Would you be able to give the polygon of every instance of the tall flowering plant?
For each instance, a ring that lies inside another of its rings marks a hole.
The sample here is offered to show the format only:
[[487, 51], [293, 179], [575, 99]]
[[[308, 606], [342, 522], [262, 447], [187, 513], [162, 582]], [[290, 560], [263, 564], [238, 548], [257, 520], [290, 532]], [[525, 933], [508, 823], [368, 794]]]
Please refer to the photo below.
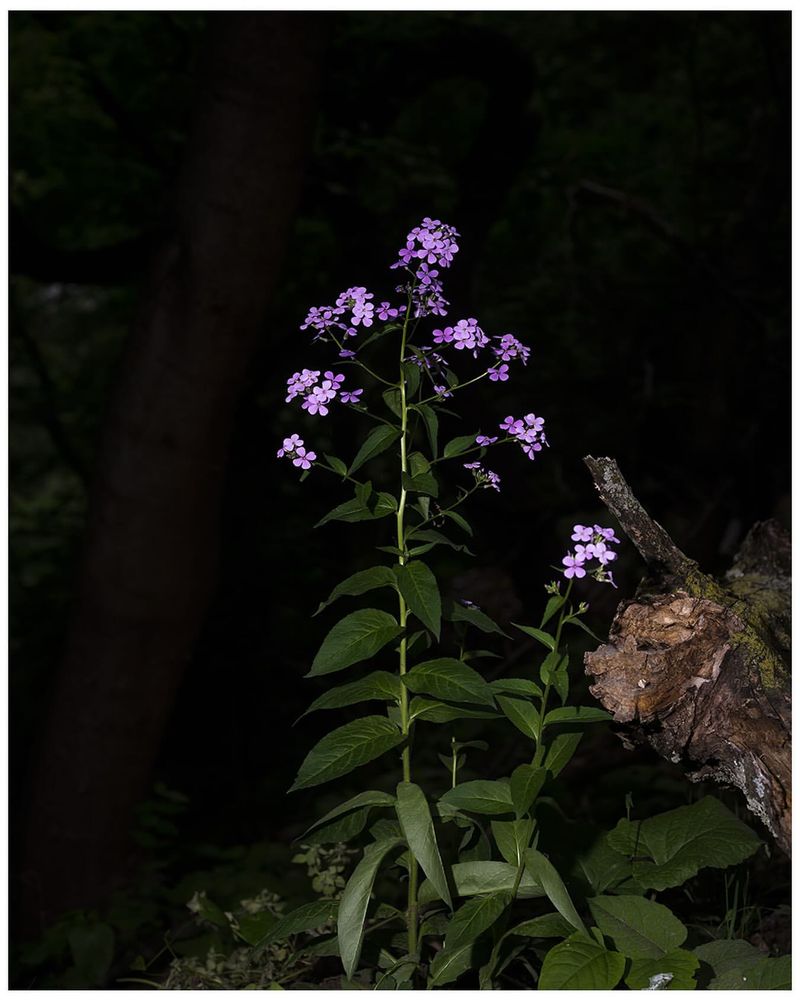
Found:
[[[487, 334], [474, 316], [448, 323], [442, 276], [459, 253], [459, 232], [439, 220], [426, 218], [409, 233], [392, 268], [400, 275], [396, 301], [379, 301], [363, 286], [349, 287], [330, 305], [311, 308], [302, 326], [328, 356], [317, 368], [303, 368], [288, 379], [286, 402], [307, 413], [306, 428], [286, 436], [276, 454], [305, 476], [320, 471], [336, 477], [353, 492], [319, 522], [393, 521], [392, 536], [380, 550], [386, 559], [341, 581], [318, 609], [376, 591], [386, 591], [395, 608], [367, 607], [350, 612], [333, 625], [313, 659], [308, 676], [318, 679], [369, 662], [371, 670], [320, 695], [306, 711], [330, 710], [369, 702], [385, 706], [332, 730], [313, 747], [301, 765], [291, 790], [314, 788], [381, 757], [400, 773], [395, 792], [365, 789], [318, 819], [302, 839], [308, 845], [357, 841], [364, 849], [337, 903], [310, 904], [284, 920], [283, 932], [312, 929], [335, 917], [338, 952], [348, 979], [356, 973], [367, 934], [374, 950], [375, 986], [403, 989], [425, 980], [429, 987], [445, 985], [469, 969], [479, 969], [480, 986], [490, 989], [503, 970], [537, 940], [564, 937], [563, 951], [538, 971], [540, 987], [554, 983], [574, 959], [605, 971], [591, 980], [592, 988], [613, 987], [625, 972], [625, 958], [606, 945], [595, 914], [581, 915], [557, 869], [539, 848], [538, 808], [543, 792], [574, 755], [585, 725], [610, 718], [598, 708], [568, 705], [569, 679], [565, 629], [584, 625], [585, 603], [572, 604], [572, 587], [587, 576], [610, 584], [618, 540], [612, 528], [575, 524], [558, 579], [550, 583], [540, 624], [515, 626], [538, 643], [541, 662], [524, 676], [487, 680], [479, 668], [487, 650], [469, 650], [469, 636], [505, 634], [477, 605], [444, 599], [435, 575], [423, 557], [437, 546], [465, 547], [446, 532], [473, 533], [463, 510], [476, 490], [501, 491], [501, 477], [485, 464], [489, 450], [509, 445], [534, 462], [548, 445], [544, 418], [532, 412], [507, 416], [489, 429], [458, 436], [440, 446], [440, 418], [451, 413], [463, 391], [482, 381], [504, 383], [532, 354], [514, 333]], [[458, 727], [475, 718], [510, 724], [526, 760], [504, 779], [460, 780], [467, 753], [488, 749], [486, 742], [464, 739]], [[313, 421], [330, 416], [336, 408], [354, 410], [374, 423], [350, 462], [316, 451]], [[440, 783], [425, 789], [415, 778], [413, 748], [419, 727], [451, 728]], [[362, 471], [375, 457], [389, 454], [396, 460], [396, 492], [377, 490]], [[376, 877], [386, 867], [405, 883], [402, 909], [385, 900], [371, 909]], [[512, 926], [524, 900], [548, 900], [552, 910]], [[394, 371], [377, 371], [370, 349], [394, 344]], [[448, 463], [455, 466], [455, 489], [450, 491], [440, 474]], [[612, 889], [628, 876], [622, 867], [601, 884]]]

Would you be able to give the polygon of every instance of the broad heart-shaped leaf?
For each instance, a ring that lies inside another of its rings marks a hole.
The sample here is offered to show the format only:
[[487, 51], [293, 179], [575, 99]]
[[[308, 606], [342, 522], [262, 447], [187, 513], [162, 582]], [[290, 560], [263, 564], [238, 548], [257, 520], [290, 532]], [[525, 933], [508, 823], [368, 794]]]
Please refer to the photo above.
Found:
[[578, 732], [566, 732], [558, 735], [552, 740], [544, 761], [544, 767], [553, 777], [557, 776], [572, 758], [582, 739], [582, 734]]
[[496, 700], [498, 705], [509, 720], [525, 735], [531, 739], [538, 740], [539, 736], [539, 712], [530, 702], [521, 698], [498, 695]]
[[339, 900], [318, 900], [303, 905], [280, 918], [257, 943], [262, 946], [274, 942], [284, 940], [292, 935], [321, 927], [336, 917], [339, 905]]
[[494, 692], [514, 695], [522, 697], [543, 697], [543, 690], [534, 681], [522, 678], [502, 678], [490, 681], [490, 686]]
[[489, 718], [497, 718], [497, 712], [473, 709], [461, 706], [449, 705], [422, 697], [416, 697], [411, 700], [409, 707], [409, 721], [427, 722], [441, 724], [460, 719]]
[[443, 617], [447, 620], [455, 622], [462, 621], [474, 626], [484, 633], [493, 633], [509, 637], [492, 619], [477, 607], [467, 606], [458, 601], [448, 599], [443, 605]]
[[612, 716], [603, 710], [593, 707], [575, 706], [553, 709], [545, 715], [544, 726], [561, 723], [583, 724], [612, 721]]
[[691, 990], [696, 988], [697, 982], [695, 976], [701, 961], [691, 952], [681, 949], [676, 949], [658, 958], [642, 958], [633, 960], [625, 977], [625, 983], [631, 990]]
[[524, 816], [529, 810], [540, 791], [547, 777], [547, 769], [543, 767], [534, 767], [528, 764], [522, 764], [517, 767], [512, 774], [509, 783], [513, 805], [518, 817]]
[[604, 934], [612, 939], [615, 949], [627, 957], [633, 959], [656, 959], [681, 946], [687, 938], [687, 928], [666, 906], [643, 897], [628, 895], [616, 896], [600, 896], [588, 900], [589, 907], [597, 925]]
[[396, 589], [396, 580], [392, 569], [387, 566], [378, 566], [357, 572], [338, 584], [332, 591], [328, 599], [320, 604], [315, 614], [319, 614], [324, 608], [328, 606], [341, 596], [358, 596], [371, 590], [386, 587]]
[[[761, 842], [754, 832], [737, 818], [716, 798], [709, 796], [689, 806], [681, 807], [643, 821], [621, 820], [608, 837], [609, 844], [615, 850], [634, 859], [631, 863], [631, 873], [641, 887], [661, 890], [679, 885], [705, 867], [724, 868], [742, 861], [757, 850]], [[654, 860], [639, 860], [644, 855]]]
[[377, 671], [359, 680], [332, 688], [321, 695], [307, 708], [303, 716], [318, 710], [340, 708], [370, 700], [399, 701], [401, 697], [402, 684], [398, 675], [382, 671]]
[[530, 873], [542, 886], [549, 899], [562, 916], [578, 931], [588, 934], [586, 927], [579, 915], [559, 874], [550, 861], [536, 849], [528, 849], [525, 853], [525, 862], [526, 868]]
[[350, 812], [368, 806], [394, 806], [395, 800], [393, 796], [386, 792], [369, 790], [358, 794], [335, 807], [312, 825], [300, 839], [301, 843], [305, 836], [312, 831], [327, 824], [339, 817]]
[[601, 833], [590, 847], [577, 858], [573, 871], [575, 875], [585, 881], [595, 893], [603, 893], [605, 890], [629, 879], [631, 867], [627, 858], [612, 849], [608, 843], [606, 833]]
[[444, 449], [443, 456], [445, 459], [454, 457], [476, 447], [476, 435], [472, 434], [457, 437], [448, 442]]
[[775, 958], [763, 958], [758, 962], [743, 969], [733, 970], [723, 973], [711, 982], [709, 990], [791, 990], [791, 955], [786, 955]]
[[415, 665], [402, 679], [410, 691], [416, 694], [422, 694], [450, 701], [492, 706], [494, 702], [491, 690], [482, 676], [476, 671], [459, 660], [452, 658], [440, 658]]
[[334, 508], [316, 523], [315, 527], [319, 527], [330, 521], [341, 521], [351, 523], [367, 520], [374, 520], [394, 514], [397, 510], [397, 501], [393, 495], [385, 492], [371, 494], [365, 501], [357, 497]]
[[545, 957], [538, 985], [538, 990], [612, 990], [622, 978], [626, 963], [624, 956], [606, 949], [594, 940], [580, 933], [576, 933], [551, 949]]
[[498, 848], [504, 860], [513, 865], [519, 866], [524, 863], [525, 850], [529, 847], [534, 825], [534, 820], [527, 818], [508, 821], [495, 820], [491, 822], [491, 830]]
[[746, 941], [739, 939], [712, 941], [692, 949], [704, 966], [710, 967], [710, 974], [705, 976], [706, 982], [701, 984], [706, 987], [711, 979], [718, 978], [728, 973], [747, 968], [754, 965], [763, 959], [762, 953], [753, 945]]
[[416, 784], [408, 782], [399, 782], [396, 791], [396, 812], [409, 849], [442, 900], [452, 909], [452, 901], [436, 839], [431, 813], [424, 793]]
[[351, 978], [357, 966], [363, 941], [364, 922], [370, 897], [379, 866], [388, 853], [404, 842], [398, 838], [390, 838], [375, 842], [367, 847], [361, 860], [352, 873], [343, 892], [339, 905], [338, 916], [338, 929], [339, 951], [347, 977]]
[[555, 651], [555, 641], [553, 636], [539, 628], [512, 623], [517, 628], [536, 639], [550, 651]]
[[472, 942], [481, 934], [494, 924], [510, 903], [510, 893], [501, 892], [472, 897], [456, 911], [448, 926], [445, 941], [445, 949], [453, 949]]
[[373, 429], [368, 435], [355, 457], [349, 469], [349, 475], [351, 475], [369, 460], [387, 449], [402, 436], [399, 429], [382, 424]]
[[398, 565], [394, 567], [398, 589], [413, 614], [439, 639], [441, 622], [441, 600], [435, 576], [423, 562], [415, 560], [403, 565]]
[[392, 615], [376, 609], [363, 609], [347, 615], [332, 628], [323, 642], [313, 662], [311, 669], [306, 676], [318, 676], [342, 670], [351, 665], [374, 655], [386, 644], [400, 635], [402, 629]]
[[438, 454], [438, 417], [436, 412], [429, 404], [417, 404], [412, 407], [419, 412], [424, 422], [431, 450], [432, 457], [436, 458]]
[[498, 815], [514, 811], [509, 784], [504, 782], [478, 779], [461, 783], [446, 792], [441, 798], [441, 803], [457, 809], [487, 815]]
[[309, 753], [301, 766], [296, 779], [289, 792], [318, 785], [348, 773], [355, 768], [377, 758], [387, 751], [401, 744], [405, 737], [395, 724], [385, 717], [369, 716], [348, 723], [323, 737]]
[[[453, 864], [450, 869], [456, 896], [465, 897], [492, 893], [509, 892], [513, 890], [518, 874], [518, 868], [505, 862], [491, 861], [472, 861]], [[535, 898], [544, 896], [544, 890], [528, 871], [524, 871], [517, 893], [518, 898]], [[430, 903], [438, 898], [434, 887], [426, 879], [420, 887], [419, 900], [421, 905]]]

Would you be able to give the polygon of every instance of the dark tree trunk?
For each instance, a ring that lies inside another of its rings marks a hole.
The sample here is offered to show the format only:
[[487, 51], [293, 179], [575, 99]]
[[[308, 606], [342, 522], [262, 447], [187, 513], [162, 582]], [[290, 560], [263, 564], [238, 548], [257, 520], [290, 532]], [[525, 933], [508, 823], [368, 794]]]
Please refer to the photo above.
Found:
[[178, 685], [189, 661], [214, 582], [220, 500], [235, 406], [248, 364], [264, 327], [269, 297], [275, 286], [299, 192], [301, 172], [312, 129], [319, 17], [284, 13], [238, 14], [212, 16], [208, 54], [177, 193], [170, 234], [156, 256], [123, 362], [121, 378], [112, 403], [93, 487], [85, 553], [70, 636], [53, 694], [38, 765], [33, 772], [22, 877], [23, 909], [29, 931], [67, 908], [90, 905], [103, 898], [125, 872], [134, 809], [147, 790], [152, 767]]
[[683, 763], [692, 781], [711, 779], [740, 788], [749, 806], [788, 855], [791, 851], [791, 692], [789, 667], [791, 612], [791, 569], [789, 537], [775, 521], [758, 524], [750, 532], [722, 584], [707, 576], [675, 546], [665, 531], [649, 517], [631, 492], [612, 459], [585, 459], [602, 498], [642, 554], [651, 571], [634, 598], [619, 605], [607, 644], [585, 656], [586, 671], [594, 678], [592, 693], [636, 741], [648, 743], [671, 761]]

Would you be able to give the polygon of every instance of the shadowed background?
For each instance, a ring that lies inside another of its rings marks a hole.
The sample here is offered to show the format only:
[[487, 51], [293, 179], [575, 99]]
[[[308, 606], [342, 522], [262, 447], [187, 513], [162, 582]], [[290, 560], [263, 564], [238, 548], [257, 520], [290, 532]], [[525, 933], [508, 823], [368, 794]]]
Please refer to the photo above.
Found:
[[[546, 418], [550, 447], [532, 465], [516, 453], [497, 457], [504, 493], [475, 499], [476, 558], [439, 557], [435, 566], [456, 591], [505, 619], [533, 620], [574, 521], [602, 518], [582, 455], [614, 455], [644, 505], [706, 570], [720, 572], [753, 521], [774, 516], [789, 525], [789, 16], [784, 14], [93, 14], [16, 13], [11, 18], [10, 558], [12, 874], [18, 933], [31, 939], [64, 910], [102, 907], [156, 856], [154, 881], [175, 885], [190, 867], [247, 855], [241, 844], [287, 843], [319, 805], [312, 793], [285, 801], [284, 791], [324, 720], [291, 725], [318, 689], [300, 681], [332, 618], [308, 618], [337, 580], [370, 561], [379, 527], [309, 527], [345, 495], [321, 473], [303, 482], [273, 455], [283, 434], [298, 430], [316, 450], [352, 457], [360, 428], [354, 416], [340, 412], [319, 423], [283, 403], [286, 376], [327, 359], [298, 328], [308, 310], [355, 283], [390, 299], [397, 276], [388, 270], [407, 230], [428, 214], [458, 227], [463, 247], [445, 281], [453, 319], [476, 315], [489, 334], [514, 331], [534, 354], [506, 385], [479, 387], [454, 435], [532, 410]], [[584, 807], [616, 819], [632, 762], [609, 735], [574, 777], [576, 799], [603, 779], [609, 791]], [[643, 571], [629, 545], [618, 567], [620, 591], [585, 589], [601, 632]], [[649, 758], [642, 793], [660, 801]], [[515, 749], [498, 748], [491, 766], [501, 773]]]

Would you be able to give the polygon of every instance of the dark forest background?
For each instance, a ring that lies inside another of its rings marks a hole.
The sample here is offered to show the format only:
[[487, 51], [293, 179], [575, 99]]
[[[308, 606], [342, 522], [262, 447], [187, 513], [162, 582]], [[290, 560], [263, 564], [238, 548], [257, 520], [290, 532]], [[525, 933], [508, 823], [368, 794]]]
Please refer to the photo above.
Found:
[[[502, 455], [503, 495], [479, 495], [474, 561], [443, 557], [437, 567], [458, 592], [505, 620], [533, 621], [573, 523], [603, 517], [581, 456], [613, 455], [646, 507], [705, 569], [720, 573], [755, 520], [789, 517], [790, 20], [788, 14], [640, 13], [215, 14], [38, 12], [10, 16], [10, 125], [10, 615], [12, 904], [16, 939], [36, 940], [60, 913], [77, 909], [101, 913], [132, 884], [151, 887], [112, 920], [118, 937], [160, 933], [162, 900], [185, 903], [196, 871], [227, 871], [228, 888], [285, 868], [289, 841], [320, 808], [323, 795], [283, 796], [323, 721], [291, 725], [317, 690], [300, 680], [330, 621], [309, 616], [339, 578], [363, 564], [364, 527], [310, 528], [342, 495], [319, 475], [303, 483], [273, 456], [284, 431], [311, 427], [283, 404], [285, 378], [312, 358], [307, 335], [297, 330], [307, 311], [355, 283], [389, 298], [396, 278], [388, 269], [406, 232], [425, 215], [443, 218], [462, 232], [462, 249], [445, 282], [453, 317], [476, 316], [490, 333], [513, 331], [534, 350], [532, 363], [498, 391], [474, 396], [474, 426], [533, 409], [546, 418], [551, 447], [533, 465]], [[604, 736], [573, 766], [571, 795], [597, 821], [616, 821], [632, 788], [645, 810], [678, 804], [686, 793], [679, 773]], [[620, 591], [586, 589], [597, 631], [608, 627], [617, 599], [632, 593], [644, 569], [628, 544], [618, 571]], [[359, 428], [344, 415], [315, 426], [315, 450], [351, 456]]]

